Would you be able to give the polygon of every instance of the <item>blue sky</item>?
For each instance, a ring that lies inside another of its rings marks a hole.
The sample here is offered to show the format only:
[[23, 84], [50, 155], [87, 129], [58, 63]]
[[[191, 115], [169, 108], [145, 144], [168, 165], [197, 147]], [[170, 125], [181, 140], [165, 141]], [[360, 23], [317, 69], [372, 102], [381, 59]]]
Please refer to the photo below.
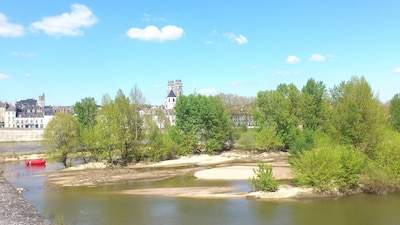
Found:
[[364, 76], [383, 102], [390, 100], [395, 94], [400, 92], [400, 0], [310, 1], [283, 0], [279, 1], [253, 0], [246, 1], [240, 0], [225, 1], [221, 0], [121, 0], [111, 1], [83, 0], [79, 1], [59, 0], [56, 4], [51, 0], [0, 0], [0, 101], [13, 102], [17, 99], [36, 98], [45, 92], [47, 105], [71, 105], [86, 97], [94, 97], [99, 104], [103, 95], [107, 93], [113, 98], [120, 88], [127, 94], [136, 85], [141, 89], [149, 104], [163, 104], [168, 80], [182, 79], [185, 94], [193, 93], [194, 82], [199, 93], [207, 94], [230, 93], [242, 96], [256, 96], [258, 91], [271, 90], [281, 83], [293, 83], [300, 89], [310, 77], [323, 82], [330, 88], [354, 76]]

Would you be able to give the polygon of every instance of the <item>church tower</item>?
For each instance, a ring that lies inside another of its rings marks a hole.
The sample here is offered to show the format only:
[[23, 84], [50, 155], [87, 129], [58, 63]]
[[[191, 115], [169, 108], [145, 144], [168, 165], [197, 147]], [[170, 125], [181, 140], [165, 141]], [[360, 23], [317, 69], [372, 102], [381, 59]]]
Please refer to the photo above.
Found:
[[42, 95], [38, 97], [38, 102], [37, 103], [39, 107], [44, 108], [45, 104], [45, 94], [43, 93]]
[[176, 80], [175, 82], [173, 81], [168, 81], [165, 100], [165, 113], [167, 117], [170, 121], [171, 125], [175, 125], [175, 116], [173, 112], [174, 109], [176, 104], [177, 98], [182, 95], [183, 95], [183, 85], [181, 80]]

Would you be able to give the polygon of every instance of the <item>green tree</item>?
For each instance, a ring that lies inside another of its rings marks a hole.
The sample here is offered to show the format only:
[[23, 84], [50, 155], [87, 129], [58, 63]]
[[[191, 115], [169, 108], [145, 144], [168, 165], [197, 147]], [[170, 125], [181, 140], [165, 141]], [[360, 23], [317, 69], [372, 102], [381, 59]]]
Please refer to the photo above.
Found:
[[303, 128], [309, 130], [315, 131], [325, 124], [325, 120], [328, 118], [327, 111], [328, 104], [326, 97], [327, 93], [326, 92], [326, 86], [321, 81], [317, 82], [312, 78], [307, 81], [306, 85], [302, 89], [302, 97], [301, 116]]
[[277, 136], [283, 143], [286, 148], [289, 148], [291, 143], [295, 140], [297, 134], [299, 122], [297, 115], [299, 113], [297, 105], [298, 96], [299, 92], [293, 85], [288, 86], [284, 85], [279, 85], [277, 90], [267, 91], [258, 92], [256, 102], [256, 109], [254, 113], [254, 117], [257, 123], [261, 128], [266, 127], [272, 127], [275, 131]]
[[133, 155], [136, 162], [140, 161], [141, 155], [140, 148], [141, 150], [142, 144], [145, 137], [144, 124], [144, 116], [141, 114], [144, 112], [146, 100], [138, 86], [135, 84], [134, 88], [130, 92], [130, 108], [129, 119], [130, 133], [132, 137], [132, 144], [131, 146], [133, 151]]
[[95, 128], [94, 128], [97, 140], [97, 144], [100, 153], [106, 157], [110, 163], [114, 163], [116, 160], [116, 152], [118, 148], [119, 142], [117, 130], [118, 126], [116, 126], [115, 120], [117, 113], [117, 109], [115, 106], [114, 102], [108, 94], [104, 94], [102, 98], [102, 106], [97, 115]]
[[395, 94], [391, 100], [390, 101], [389, 109], [390, 119], [390, 123], [395, 130], [399, 132], [400, 132], [400, 94]]
[[77, 120], [80, 127], [85, 127], [83, 128], [92, 127], [96, 124], [96, 117], [98, 109], [95, 99], [91, 97], [88, 97], [83, 99], [80, 102], [76, 102], [73, 108], [74, 108], [74, 112], [76, 115]]
[[226, 143], [231, 142], [231, 121], [226, 113], [226, 109], [221, 100], [218, 96], [188, 95], [190, 96], [180, 96], [177, 101], [175, 109], [176, 121], [176, 125], [181, 135], [186, 136], [179, 141], [186, 141], [184, 148], [194, 150], [194, 149], [199, 141], [201, 146], [205, 146], [208, 152], [213, 152], [222, 149]]
[[50, 121], [46, 127], [43, 134], [43, 144], [49, 147], [50, 151], [54, 151], [59, 154], [59, 159], [64, 165], [65, 167], [69, 166], [67, 164], [68, 154], [73, 152], [77, 149], [78, 143], [78, 123], [75, 117], [69, 114], [63, 113], [56, 113]]
[[351, 192], [357, 188], [360, 182], [359, 178], [366, 164], [365, 156], [359, 151], [345, 147], [329, 144], [328, 145], [319, 147], [309, 151], [305, 151], [299, 154], [295, 157], [291, 158], [290, 162], [294, 173], [294, 178], [299, 185], [303, 185], [310, 186], [317, 191], [322, 192], [330, 192], [338, 190], [341, 192], [346, 193]]
[[264, 164], [265, 163], [259, 163], [258, 165], [258, 169], [253, 169], [255, 175], [249, 179], [249, 185], [253, 191], [265, 191], [274, 192], [278, 190], [279, 186], [272, 172], [272, 166]]
[[79, 132], [80, 150], [84, 160], [87, 161], [85, 156], [89, 154], [91, 159], [98, 160], [99, 150], [97, 144], [98, 141], [96, 137], [96, 133], [94, 128], [96, 124], [96, 117], [98, 112], [98, 108], [94, 98], [83, 98], [80, 102], [76, 102], [74, 106], [74, 112], [75, 112], [79, 127]]
[[334, 137], [337, 137], [339, 142], [343, 144], [349, 144], [359, 149], [371, 157], [373, 157], [373, 152], [378, 143], [383, 139], [383, 135], [387, 118], [383, 106], [374, 95], [368, 83], [364, 77], [352, 77], [350, 81], [346, 82], [342, 82], [339, 86], [335, 86], [333, 90], [331, 90], [333, 109], [333, 117]]

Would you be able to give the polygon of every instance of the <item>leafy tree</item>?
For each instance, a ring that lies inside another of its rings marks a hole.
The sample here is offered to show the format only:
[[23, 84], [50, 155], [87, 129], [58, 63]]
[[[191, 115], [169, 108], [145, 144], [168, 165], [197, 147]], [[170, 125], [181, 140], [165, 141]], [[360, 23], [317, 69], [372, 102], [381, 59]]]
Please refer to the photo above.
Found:
[[303, 128], [307, 130], [311, 130], [315, 131], [326, 123], [324, 123], [328, 116], [327, 107], [328, 107], [327, 103], [326, 94], [326, 86], [321, 81], [317, 82], [313, 79], [309, 79], [306, 84], [302, 89], [302, 97], [301, 116]]
[[291, 165], [294, 172], [294, 177], [299, 185], [303, 185], [310, 186], [317, 191], [322, 192], [331, 192], [337, 190], [344, 193], [350, 192], [356, 189], [360, 182], [359, 178], [366, 164], [365, 156], [359, 151], [341, 146], [336, 146], [329, 144], [325, 146], [321, 146], [312, 150], [303, 152], [290, 160]]
[[275, 131], [277, 136], [283, 143], [287, 149], [295, 139], [297, 131], [298, 123], [298, 119], [296, 115], [298, 112], [296, 108], [298, 96], [298, 90], [292, 86], [280, 85], [277, 90], [267, 91], [258, 92], [256, 102], [257, 107], [254, 113], [254, 117], [257, 123], [261, 128], [266, 127], [272, 127]]
[[96, 145], [97, 141], [96, 134], [94, 128], [96, 124], [96, 117], [98, 112], [98, 108], [94, 98], [83, 98], [80, 102], [76, 102], [74, 106], [74, 112], [75, 112], [79, 127], [80, 150], [82, 154], [84, 160], [86, 161], [86, 156], [88, 152], [91, 158], [97, 161], [98, 160], [99, 150]]
[[96, 134], [97, 140], [97, 145], [103, 155], [107, 158], [110, 163], [114, 163], [115, 161], [116, 152], [118, 148], [119, 141], [117, 133], [117, 128], [118, 128], [115, 124], [114, 118], [116, 118], [117, 112], [114, 102], [108, 94], [105, 94], [102, 98], [102, 106], [96, 118], [97, 122], [94, 129]]
[[256, 139], [256, 148], [259, 150], [265, 150], [267, 151], [276, 150], [284, 147], [284, 145], [280, 138], [276, 136], [275, 130], [271, 127], [262, 127], [257, 131], [255, 135]]
[[171, 159], [175, 157], [179, 154], [179, 146], [173, 141], [171, 137], [167, 132], [163, 132], [157, 125], [153, 119], [148, 117], [146, 120], [145, 125], [146, 123], [148, 128], [147, 131], [147, 138], [146, 136], [147, 144], [146, 149], [143, 154], [144, 158], [150, 161], [155, 161], [166, 160]]
[[390, 123], [396, 131], [400, 132], [400, 94], [395, 94], [391, 100], [390, 101], [389, 109], [390, 119]]
[[89, 127], [93, 127], [96, 123], [96, 117], [98, 109], [95, 99], [91, 97], [83, 98], [80, 102], [76, 102], [73, 108], [74, 108], [74, 112], [76, 115], [77, 120], [80, 127], [88, 128]]
[[249, 179], [249, 184], [253, 191], [265, 191], [274, 192], [278, 190], [279, 186], [272, 172], [272, 166], [264, 164], [265, 163], [259, 163], [258, 165], [258, 169], [253, 169], [255, 175]]
[[335, 86], [333, 90], [331, 90], [333, 109], [333, 124], [335, 131], [334, 136], [337, 137], [339, 142], [343, 144], [349, 144], [361, 150], [372, 158], [373, 156], [373, 152], [378, 143], [382, 140], [386, 122], [387, 120], [383, 106], [373, 94], [371, 89], [364, 77], [353, 77], [349, 82], [342, 82], [339, 86]]
[[226, 143], [231, 140], [231, 124], [225, 108], [220, 98], [217, 96], [190, 95], [188, 96], [180, 96], [177, 101], [175, 109], [176, 121], [176, 125], [181, 135], [186, 137], [179, 140], [182, 145], [182, 141], [188, 142], [184, 144], [186, 149], [194, 150], [199, 140], [201, 142], [200, 147], [205, 145], [207, 151], [211, 152], [222, 149]]
[[78, 145], [78, 123], [75, 117], [69, 114], [63, 113], [56, 113], [47, 125], [43, 134], [43, 144], [49, 147], [51, 151], [57, 152], [60, 156], [59, 160], [63, 163], [66, 168], [67, 165], [68, 154], [76, 150]]
[[255, 101], [255, 97], [248, 97], [240, 96], [232, 94], [228, 94], [220, 93], [218, 96], [220, 97], [222, 101], [225, 106], [228, 116], [233, 120], [237, 120], [237, 125], [242, 125], [247, 126], [251, 121], [252, 116], [255, 105], [254, 106]]
[[372, 192], [380, 194], [384, 194], [400, 189], [400, 135], [398, 132], [388, 129], [385, 133], [383, 141], [378, 144], [375, 158], [373, 161], [371, 160], [364, 172], [362, 179], [364, 190], [368, 192]]

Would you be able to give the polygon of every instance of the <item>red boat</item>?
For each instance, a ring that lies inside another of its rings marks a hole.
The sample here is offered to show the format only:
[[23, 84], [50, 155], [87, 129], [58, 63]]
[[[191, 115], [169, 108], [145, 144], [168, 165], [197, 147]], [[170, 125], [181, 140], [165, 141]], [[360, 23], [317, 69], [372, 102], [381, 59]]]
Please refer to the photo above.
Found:
[[35, 159], [37, 160], [32, 160], [26, 161], [26, 166], [32, 166], [41, 165], [45, 165], [46, 163], [46, 161], [42, 159]]

